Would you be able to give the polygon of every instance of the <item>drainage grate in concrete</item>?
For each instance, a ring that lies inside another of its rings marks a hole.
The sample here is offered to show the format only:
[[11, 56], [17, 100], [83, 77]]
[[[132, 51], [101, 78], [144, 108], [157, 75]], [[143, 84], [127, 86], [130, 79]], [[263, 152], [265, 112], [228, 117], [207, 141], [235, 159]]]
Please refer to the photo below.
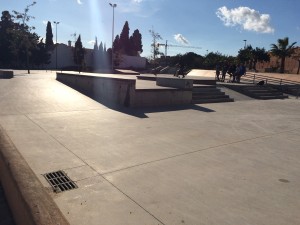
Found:
[[57, 171], [55, 172], [47, 173], [43, 175], [52, 187], [55, 193], [56, 192], [61, 192], [78, 188], [76, 184], [66, 175], [64, 171]]

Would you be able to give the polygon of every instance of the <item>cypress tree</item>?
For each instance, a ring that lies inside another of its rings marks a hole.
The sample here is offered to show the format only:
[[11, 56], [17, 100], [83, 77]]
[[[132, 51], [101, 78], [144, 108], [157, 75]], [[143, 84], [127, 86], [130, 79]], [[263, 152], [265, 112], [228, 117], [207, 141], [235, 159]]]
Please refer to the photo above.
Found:
[[81, 40], [81, 35], [79, 35], [77, 41], [75, 42], [74, 53], [74, 61], [77, 66], [78, 64], [79, 73], [80, 71], [80, 66], [82, 66], [84, 61], [84, 51]]
[[48, 21], [46, 29], [46, 38], [45, 43], [47, 51], [48, 50], [52, 48], [54, 44], [53, 41], [53, 36], [51, 23], [52, 22]]
[[141, 53], [143, 52], [142, 46], [143, 48], [142, 41], [142, 36], [139, 31], [140, 30], [136, 29], [130, 38], [130, 48], [131, 52], [130, 50], [131, 55], [136, 56], [137, 56]]
[[126, 21], [123, 27], [122, 31], [120, 35], [119, 45], [120, 45], [121, 52], [128, 55], [130, 54], [130, 48], [129, 33], [129, 29], [130, 31], [128, 21]]

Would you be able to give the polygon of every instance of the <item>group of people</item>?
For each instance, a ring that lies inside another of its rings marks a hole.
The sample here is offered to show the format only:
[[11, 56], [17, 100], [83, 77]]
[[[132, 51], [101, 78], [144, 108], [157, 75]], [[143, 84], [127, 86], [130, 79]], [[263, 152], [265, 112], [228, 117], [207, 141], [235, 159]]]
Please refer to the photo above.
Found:
[[[226, 75], [227, 73], [229, 74], [229, 78], [228, 82], [236, 83], [240, 83], [240, 78], [244, 75], [246, 74], [246, 69], [245, 65], [241, 63], [241, 64], [238, 65], [234, 64], [229, 64], [226, 62], [222, 63], [224, 64], [217, 64], [216, 67], [216, 80], [223, 82], [225, 82]], [[220, 77], [221, 74], [221, 79]]]

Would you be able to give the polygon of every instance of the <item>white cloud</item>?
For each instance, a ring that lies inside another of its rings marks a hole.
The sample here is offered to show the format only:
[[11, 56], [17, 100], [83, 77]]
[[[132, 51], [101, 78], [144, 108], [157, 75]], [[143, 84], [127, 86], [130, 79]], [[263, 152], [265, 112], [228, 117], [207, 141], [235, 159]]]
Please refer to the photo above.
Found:
[[77, 0], [77, 3], [81, 5], [82, 4], [84, 3], [80, 0]]
[[48, 21], [43, 20], [42, 23], [45, 25], [47, 25]]
[[273, 33], [275, 29], [271, 27], [270, 22], [271, 18], [269, 14], [261, 14], [257, 11], [248, 7], [240, 7], [231, 9], [227, 9], [227, 8], [228, 7], [224, 6], [220, 8], [219, 8], [216, 13], [218, 17], [222, 20], [225, 26], [236, 26], [240, 25], [244, 30], [253, 31], [260, 33]]
[[92, 40], [87, 42], [89, 45], [94, 45], [95, 44], [95, 40]]
[[140, 3], [144, 0], [132, 0], [133, 3]]
[[183, 44], [189, 44], [189, 41], [181, 34], [176, 34], [175, 33], [174, 38], [178, 43]]

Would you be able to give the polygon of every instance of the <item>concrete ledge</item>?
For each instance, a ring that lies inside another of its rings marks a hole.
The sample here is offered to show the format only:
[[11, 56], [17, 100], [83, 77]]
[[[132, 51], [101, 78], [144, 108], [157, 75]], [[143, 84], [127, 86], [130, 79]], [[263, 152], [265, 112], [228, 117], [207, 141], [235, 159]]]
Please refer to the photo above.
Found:
[[192, 100], [192, 92], [191, 90], [183, 89], [140, 89], [135, 91], [135, 94], [133, 98], [133, 103], [132, 107], [153, 107], [181, 105], [186, 105], [191, 104]]
[[78, 91], [94, 99], [99, 102], [104, 104], [108, 106], [115, 107], [122, 106], [129, 107], [133, 104], [131, 96], [133, 96], [136, 84], [136, 80], [134, 79], [119, 78], [111, 77], [102, 77], [94, 75], [84, 74], [57, 73], [56, 79], [61, 82]]
[[8, 79], [13, 78], [14, 75], [12, 70], [0, 70], [0, 78]]
[[13, 215], [16, 224], [21, 225], [65, 225], [69, 224], [59, 209], [38, 179], [25, 160], [20, 154], [1, 126], [0, 127], [0, 179]]
[[[152, 107], [176, 105], [184, 105], [191, 104], [192, 98], [192, 93], [193, 81], [188, 79], [165, 78], [166, 79], [166, 83], [171, 82], [168, 89], [135, 89], [136, 85], [136, 80], [123, 78], [122, 79], [113, 77], [103, 77], [90, 75], [65, 73], [57, 73], [57, 80], [72, 88], [73, 88], [103, 104], [113, 108], [124, 107], [131, 107], [135, 108], [144, 107]], [[165, 81], [162, 77], [160, 81], [164, 82]], [[171, 88], [172, 85], [178, 88]]]
[[161, 77], [157, 77], [156, 80], [156, 85], [166, 87], [178, 88], [183, 89], [192, 89], [193, 87], [193, 80], [191, 79], [187, 79], [171, 78]]

